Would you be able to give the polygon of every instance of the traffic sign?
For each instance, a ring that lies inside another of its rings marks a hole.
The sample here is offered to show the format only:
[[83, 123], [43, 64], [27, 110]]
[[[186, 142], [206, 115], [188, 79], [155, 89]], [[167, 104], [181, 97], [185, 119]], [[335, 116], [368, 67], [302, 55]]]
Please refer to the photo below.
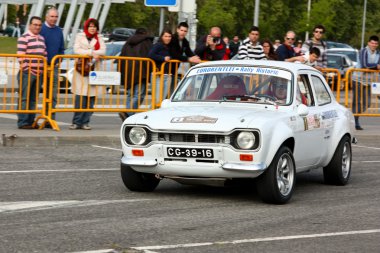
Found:
[[145, 0], [145, 6], [154, 7], [163, 7], [176, 6], [177, 4], [177, 0]]

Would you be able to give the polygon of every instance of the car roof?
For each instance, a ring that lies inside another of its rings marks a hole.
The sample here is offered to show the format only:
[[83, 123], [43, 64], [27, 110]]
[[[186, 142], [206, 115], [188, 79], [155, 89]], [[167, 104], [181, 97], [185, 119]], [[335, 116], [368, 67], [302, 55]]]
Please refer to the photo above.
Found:
[[327, 56], [339, 56], [343, 58], [349, 58], [346, 54], [332, 53], [328, 53]]
[[354, 48], [330, 48], [326, 50], [329, 51], [348, 51], [355, 52], [358, 50]]
[[353, 47], [348, 44], [339, 42], [331, 41], [326, 41], [328, 49], [333, 48], [351, 48]]
[[285, 69], [287, 69], [293, 72], [296, 72], [300, 70], [308, 70], [317, 71], [316, 69], [310, 66], [300, 63], [294, 63], [281, 61], [261, 60], [230, 60], [226, 61], [220, 60], [222, 61], [211, 61], [202, 63], [195, 66], [196, 67], [206, 67], [220, 65], [234, 65], [239, 66], [243, 65], [248, 66], [269, 67]]

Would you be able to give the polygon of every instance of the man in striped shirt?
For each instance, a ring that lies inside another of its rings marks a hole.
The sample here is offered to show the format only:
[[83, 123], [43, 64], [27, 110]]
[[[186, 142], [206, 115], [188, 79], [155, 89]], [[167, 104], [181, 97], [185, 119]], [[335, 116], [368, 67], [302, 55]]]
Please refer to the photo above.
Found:
[[259, 41], [259, 28], [256, 26], [252, 26], [249, 33], [248, 38], [247, 38], [243, 41], [241, 46], [239, 48], [238, 55], [238, 59], [243, 60], [252, 60], [250, 59], [257, 60], [261, 60], [266, 59], [263, 48], [260, 44]]
[[[18, 58], [20, 65], [20, 73], [19, 71], [18, 76], [20, 99], [18, 105], [18, 110], [35, 110], [36, 106], [36, 101], [39, 95], [39, 89], [43, 80], [43, 71], [44, 61], [40, 58], [23, 58]], [[40, 17], [34, 16], [30, 19], [28, 31], [19, 38], [17, 42], [17, 54], [22, 55], [37, 55], [46, 57], [47, 53], [44, 39], [40, 34], [42, 25], [42, 21]], [[28, 114], [18, 114], [18, 120], [17, 125], [19, 129], [33, 129], [38, 127], [33, 125], [35, 117], [35, 113], [30, 113]]]

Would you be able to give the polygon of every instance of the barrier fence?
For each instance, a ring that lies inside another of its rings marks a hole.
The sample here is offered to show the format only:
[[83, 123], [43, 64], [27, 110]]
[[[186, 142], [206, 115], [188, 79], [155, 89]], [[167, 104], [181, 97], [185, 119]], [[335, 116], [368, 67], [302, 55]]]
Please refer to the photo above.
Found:
[[355, 116], [365, 116], [380, 117], [380, 70], [358, 69], [349, 69], [346, 73], [345, 80], [346, 78], [345, 93], [345, 102], [344, 104], [346, 107], [351, 109]]
[[[45, 57], [36, 55], [0, 54], [0, 87], [2, 104], [0, 107], [0, 113], [34, 114], [40, 114], [39, 118], [46, 118], [46, 104], [45, 102], [47, 86], [46, 77], [46, 69], [47, 63]], [[27, 67], [22, 70], [20, 69], [24, 64], [30, 66], [31, 63], [36, 66], [34, 69]], [[35, 120], [32, 127], [34, 127], [38, 124]]]
[[[49, 102], [48, 118], [52, 120], [54, 113], [62, 112], [124, 112], [133, 113], [140, 112], [156, 108], [155, 101], [151, 99], [156, 93], [156, 87], [151, 84], [156, 83], [156, 66], [154, 61], [147, 58], [125, 57], [108, 56], [102, 57], [100, 61], [94, 64], [96, 72], [88, 76], [84, 76], [84, 69], [85, 61], [82, 59], [91, 59], [78, 55], [56, 55], [52, 61], [52, 66], [57, 65], [61, 68], [56, 68], [50, 73], [49, 92]], [[54, 81], [58, 79], [53, 76], [58, 76], [59, 83], [57, 85], [59, 88], [54, 92]], [[53, 122], [52, 124], [54, 129], [58, 130], [60, 128]], [[82, 66], [81, 70], [77, 69], [78, 65]], [[113, 82], [119, 79], [121, 83]]]
[[[49, 122], [54, 130], [60, 130], [55, 120], [55, 113], [68, 112], [118, 112], [135, 113], [149, 110], [159, 107], [163, 99], [169, 98], [186, 72], [191, 67], [191, 63], [174, 60], [163, 63], [160, 69], [157, 69], [155, 62], [148, 58], [109, 56], [101, 57], [100, 61], [94, 64], [94, 72], [89, 76], [85, 76], [85, 58], [91, 63], [91, 58], [81, 55], [58, 55], [53, 58], [52, 63], [48, 67], [46, 60], [41, 56], [9, 54], [0, 54], [0, 89], [2, 104], [0, 108], [0, 113], [35, 114], [39, 115], [36, 119], [34, 125], [42, 118], [41, 130]], [[343, 79], [338, 69], [323, 69], [321, 70], [339, 102], [352, 110], [357, 116], [380, 116], [379, 106], [380, 98], [380, 71], [361, 69], [349, 69]], [[43, 64], [42, 74], [36, 78], [30, 70], [25, 72], [18, 78], [20, 66], [19, 62], [24, 58]], [[258, 80], [252, 79], [248, 80], [250, 90], [257, 86]], [[33, 77], [43, 85], [32, 86]], [[120, 83], [114, 81], [120, 79]]]

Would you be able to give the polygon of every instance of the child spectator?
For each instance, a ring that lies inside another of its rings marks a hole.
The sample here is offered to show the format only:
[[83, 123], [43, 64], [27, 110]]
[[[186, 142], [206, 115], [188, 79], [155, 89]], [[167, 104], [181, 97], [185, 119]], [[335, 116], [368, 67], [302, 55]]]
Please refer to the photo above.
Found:
[[317, 60], [320, 56], [320, 50], [316, 47], [312, 47], [314, 48], [311, 48], [309, 52], [308, 52], [304, 55], [300, 56], [296, 56], [288, 59], [289, 62], [301, 63], [305, 64], [309, 66], [316, 67], [317, 65]]

